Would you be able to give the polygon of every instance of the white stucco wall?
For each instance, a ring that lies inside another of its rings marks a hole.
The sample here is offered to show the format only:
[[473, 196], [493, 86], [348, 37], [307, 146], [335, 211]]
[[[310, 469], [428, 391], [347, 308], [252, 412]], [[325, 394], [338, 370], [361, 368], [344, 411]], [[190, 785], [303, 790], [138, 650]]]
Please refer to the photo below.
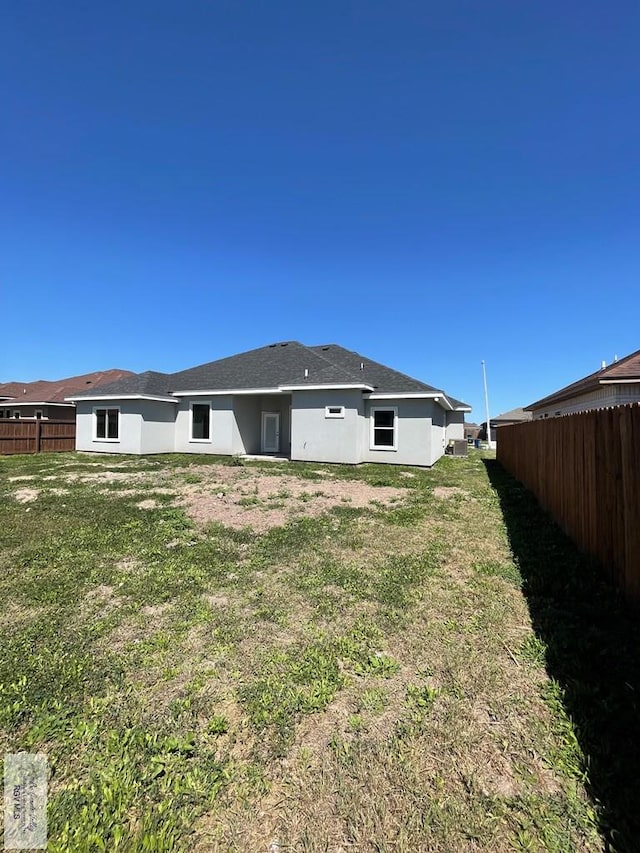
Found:
[[[360, 391], [344, 390], [304, 391], [292, 392], [291, 458], [300, 461], [333, 462], [355, 464], [361, 461], [360, 446], [362, 395]], [[344, 418], [327, 418], [325, 414], [325, 406], [345, 406]]]
[[[416, 399], [365, 400], [362, 422], [362, 461], [371, 462], [425, 466], [431, 466], [444, 452], [443, 442], [445, 425], [444, 412], [441, 407], [432, 400]], [[371, 449], [371, 409], [375, 407], [383, 408], [387, 406], [397, 408], [398, 414], [397, 431], [397, 450]]]
[[[230, 455], [234, 453], [234, 437], [235, 421], [231, 395], [223, 396], [182, 398], [176, 415], [175, 434], [175, 451], [186, 453], [205, 453]], [[212, 405], [212, 414], [210, 436], [210, 441], [193, 441], [190, 437], [190, 402]]]
[[140, 412], [142, 420], [141, 431], [140, 452], [144, 454], [173, 452], [175, 444], [175, 424], [178, 405], [172, 402], [150, 401], [140, 400]]
[[[106, 402], [78, 401], [76, 407], [76, 449], [81, 451], [141, 454], [141, 438], [142, 416], [140, 410], [140, 400], [111, 400]], [[119, 437], [118, 441], [94, 440], [94, 411], [96, 407], [105, 408], [120, 408]]]
[[[407, 399], [366, 400], [360, 390], [303, 390], [287, 395], [245, 396], [241, 395], [183, 398], [179, 403], [141, 400], [122, 400], [105, 403], [81, 402], [77, 404], [77, 449], [105, 453], [158, 453], [171, 452], [225, 454], [260, 453], [262, 412], [281, 412], [281, 453], [289, 452], [293, 460], [356, 464], [363, 462], [431, 466], [441, 457], [449, 438], [464, 438], [464, 413], [447, 413], [433, 400]], [[371, 449], [371, 408], [397, 407], [397, 448], [388, 450]], [[120, 436], [118, 441], [94, 440], [94, 412], [95, 406], [120, 408]], [[212, 405], [210, 441], [193, 441], [190, 437], [190, 401]], [[344, 417], [326, 417], [327, 406], [344, 406]]]
[[237, 395], [233, 399], [233, 410], [234, 414], [233, 435], [232, 441], [234, 454], [259, 454], [261, 445], [261, 397]]
[[446, 439], [447, 445], [450, 440], [461, 440], [465, 439], [464, 421], [465, 413], [463, 412], [446, 412]]

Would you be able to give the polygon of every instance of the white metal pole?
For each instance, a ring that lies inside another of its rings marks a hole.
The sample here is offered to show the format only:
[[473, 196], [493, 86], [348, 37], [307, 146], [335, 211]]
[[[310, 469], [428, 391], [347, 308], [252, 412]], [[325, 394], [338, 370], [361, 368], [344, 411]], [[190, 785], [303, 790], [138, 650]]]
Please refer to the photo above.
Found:
[[482, 360], [483, 381], [484, 385], [485, 407], [486, 420], [487, 428], [487, 443], [490, 450], [492, 446], [491, 439], [491, 432], [489, 411], [488, 392], [487, 388], [486, 367], [485, 362], [486, 361]]

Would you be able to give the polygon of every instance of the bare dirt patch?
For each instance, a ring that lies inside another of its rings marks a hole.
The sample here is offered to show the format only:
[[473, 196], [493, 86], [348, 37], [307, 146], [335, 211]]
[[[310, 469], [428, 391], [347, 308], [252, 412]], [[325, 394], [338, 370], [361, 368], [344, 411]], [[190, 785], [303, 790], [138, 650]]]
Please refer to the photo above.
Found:
[[400, 488], [371, 486], [365, 483], [333, 480], [317, 485], [288, 475], [265, 475], [259, 470], [234, 475], [228, 468], [222, 476], [217, 470], [210, 479], [197, 484], [184, 484], [177, 502], [186, 509], [188, 515], [201, 525], [214, 521], [235, 528], [249, 527], [258, 533], [285, 524], [291, 519], [318, 516], [334, 507], [347, 505], [358, 508], [364, 508], [376, 504], [388, 507], [407, 497], [407, 490]]
[[465, 490], [461, 488], [453, 486], [438, 486], [433, 489], [433, 494], [436, 498], [445, 499], [451, 498], [459, 495], [464, 496], [468, 496], [469, 493]]
[[155, 509], [158, 505], [156, 500], [152, 499], [146, 499], [135, 505], [140, 509]]
[[[75, 482], [123, 486], [120, 495], [134, 495], [143, 490], [175, 496], [177, 506], [183, 507], [189, 516], [200, 525], [215, 522], [238, 529], [248, 527], [259, 533], [283, 525], [292, 519], [317, 516], [337, 506], [364, 508], [377, 504], [387, 508], [403, 501], [410, 492], [403, 488], [372, 486], [363, 482], [338, 480], [331, 472], [318, 470], [321, 481], [303, 480], [291, 475], [277, 474], [258, 468], [236, 467], [220, 465], [203, 465], [183, 468], [142, 471], [115, 471], [73, 472], [65, 475], [66, 482]], [[142, 509], [155, 509], [159, 504], [152, 498], [146, 498], [136, 505]], [[111, 493], [109, 488], [100, 492]]]
[[23, 488], [17, 490], [15, 494], [15, 499], [20, 503], [29, 503], [35, 501], [38, 497], [40, 493], [40, 490], [31, 488]]

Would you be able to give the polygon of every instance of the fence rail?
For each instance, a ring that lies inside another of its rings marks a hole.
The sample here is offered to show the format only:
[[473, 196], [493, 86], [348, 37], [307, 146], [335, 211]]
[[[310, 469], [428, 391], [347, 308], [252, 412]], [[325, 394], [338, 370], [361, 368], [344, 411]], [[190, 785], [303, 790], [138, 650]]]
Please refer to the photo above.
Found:
[[0, 455], [29, 454], [34, 453], [71, 451], [75, 449], [76, 426], [75, 421], [33, 419], [0, 419]]
[[597, 558], [617, 585], [636, 603], [640, 603], [640, 404], [593, 411], [498, 428], [497, 460], [530, 491], [581, 549]]

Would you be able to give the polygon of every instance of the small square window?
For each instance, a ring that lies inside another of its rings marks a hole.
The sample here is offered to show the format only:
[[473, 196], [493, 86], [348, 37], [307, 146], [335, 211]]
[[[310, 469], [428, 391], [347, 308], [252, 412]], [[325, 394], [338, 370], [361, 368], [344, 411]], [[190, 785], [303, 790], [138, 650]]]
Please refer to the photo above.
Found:
[[326, 406], [325, 411], [325, 418], [345, 418], [345, 406]]

